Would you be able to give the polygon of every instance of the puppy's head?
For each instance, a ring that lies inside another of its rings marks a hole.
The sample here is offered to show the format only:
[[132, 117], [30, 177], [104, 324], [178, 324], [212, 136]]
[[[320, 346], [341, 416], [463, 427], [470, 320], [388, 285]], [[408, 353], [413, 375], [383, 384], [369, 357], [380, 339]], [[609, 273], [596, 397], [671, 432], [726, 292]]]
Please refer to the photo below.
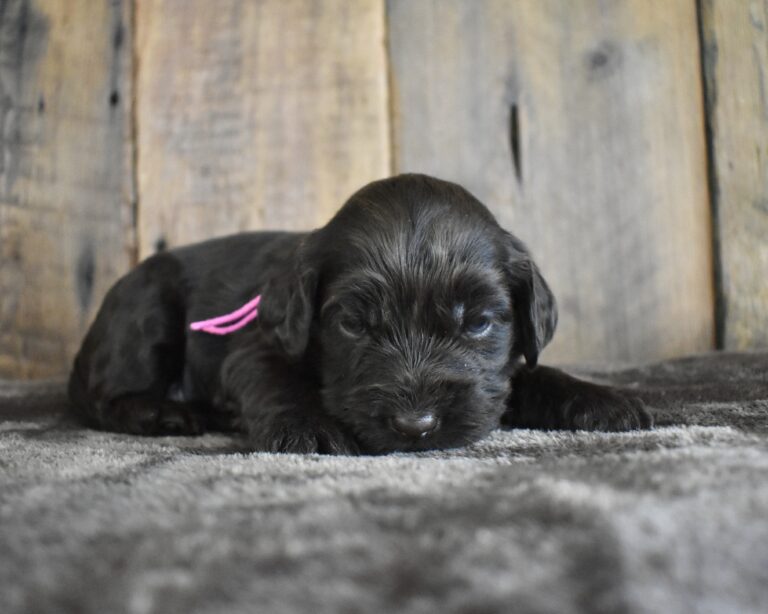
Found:
[[488, 210], [461, 186], [420, 175], [404, 175], [370, 184], [352, 196], [328, 225], [308, 236], [280, 306], [287, 314], [276, 334], [287, 354], [307, 357], [319, 374], [325, 410], [351, 430], [366, 451], [377, 452], [455, 447], [477, 440], [498, 425], [509, 391], [511, 367], [522, 355], [531, 366], [554, 332], [557, 314], [553, 296], [522, 243], [500, 228]]

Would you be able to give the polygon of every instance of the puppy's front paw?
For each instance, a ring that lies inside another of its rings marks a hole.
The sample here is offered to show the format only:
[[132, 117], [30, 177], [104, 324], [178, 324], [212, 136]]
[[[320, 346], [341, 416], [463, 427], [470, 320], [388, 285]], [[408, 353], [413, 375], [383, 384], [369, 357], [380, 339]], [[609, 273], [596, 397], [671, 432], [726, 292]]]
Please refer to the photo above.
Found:
[[249, 443], [254, 451], [261, 451], [283, 453], [309, 454], [314, 453], [337, 455], [358, 455], [360, 451], [356, 442], [329, 419], [323, 418], [301, 416], [295, 417], [280, 416], [264, 424], [252, 425], [249, 431]]
[[573, 430], [604, 431], [610, 432], [649, 429], [653, 424], [652, 417], [642, 402], [638, 399], [607, 387], [594, 386], [581, 390], [565, 403], [562, 409], [562, 428]]

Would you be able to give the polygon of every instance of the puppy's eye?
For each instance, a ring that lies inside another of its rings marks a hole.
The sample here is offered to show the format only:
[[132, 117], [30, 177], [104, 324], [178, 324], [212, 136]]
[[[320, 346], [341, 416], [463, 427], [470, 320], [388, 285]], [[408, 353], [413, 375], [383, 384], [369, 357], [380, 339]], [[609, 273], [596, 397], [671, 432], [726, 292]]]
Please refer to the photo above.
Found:
[[493, 323], [491, 318], [487, 315], [483, 314], [467, 319], [464, 326], [464, 332], [471, 337], [481, 337], [487, 334], [490, 330]]
[[366, 329], [362, 321], [356, 318], [350, 316], [346, 316], [339, 320], [338, 326], [342, 333], [351, 338], [358, 338], [364, 335], [366, 331]]

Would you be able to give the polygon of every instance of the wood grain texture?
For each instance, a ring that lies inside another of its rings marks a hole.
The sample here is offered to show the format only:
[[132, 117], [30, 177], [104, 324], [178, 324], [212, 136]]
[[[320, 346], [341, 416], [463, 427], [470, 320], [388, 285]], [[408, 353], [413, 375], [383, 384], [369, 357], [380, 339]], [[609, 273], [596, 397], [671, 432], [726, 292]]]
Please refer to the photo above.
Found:
[[561, 315], [558, 333], [542, 358], [548, 362], [643, 360], [683, 354], [713, 347], [713, 296], [711, 240], [696, 8], [694, 0], [534, 0], [473, 2], [469, 0], [388, 0], [388, 15], [394, 121], [394, 169], [425, 172], [464, 184], [494, 211], [501, 223], [528, 243], [558, 297]]
[[729, 349], [768, 347], [768, 1], [702, 0], [701, 5], [702, 31], [712, 163], [712, 190], [719, 251], [718, 300], [718, 337], [722, 346]]
[[264, 0], [256, 3], [244, 0], [164, 0], [138, 3], [137, 24], [138, 55], [138, 162], [140, 255], [145, 256], [161, 248], [246, 229], [276, 228], [305, 229], [322, 225], [352, 192], [368, 181], [390, 174], [389, 156], [383, 0]]
[[129, 123], [130, 85], [130, 19], [128, 2], [95, 2], [88, 0], [9, 0], [0, 4], [0, 253], [0, 375], [16, 377], [46, 376], [66, 373], [86, 327], [108, 286], [128, 267], [132, 250]]

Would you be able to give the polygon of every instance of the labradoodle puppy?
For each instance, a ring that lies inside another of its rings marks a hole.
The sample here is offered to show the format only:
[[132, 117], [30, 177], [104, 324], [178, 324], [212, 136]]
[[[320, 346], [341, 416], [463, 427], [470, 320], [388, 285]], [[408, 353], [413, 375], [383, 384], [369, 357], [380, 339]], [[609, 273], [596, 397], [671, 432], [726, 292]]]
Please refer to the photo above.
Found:
[[73, 409], [87, 424], [100, 429], [147, 435], [199, 433], [207, 429], [243, 429], [253, 450], [288, 452], [371, 453], [456, 447], [478, 440], [500, 425], [552, 429], [620, 430], [649, 428], [652, 420], [641, 402], [614, 390], [572, 378], [558, 370], [537, 366], [538, 355], [553, 335], [558, 317], [554, 297], [523, 243], [501, 228], [486, 207], [460, 186], [422, 175], [404, 175], [369, 184], [353, 195], [325, 227], [309, 233], [271, 232], [244, 233], [152, 255], [111, 288], [76, 358], [68, 389]]

